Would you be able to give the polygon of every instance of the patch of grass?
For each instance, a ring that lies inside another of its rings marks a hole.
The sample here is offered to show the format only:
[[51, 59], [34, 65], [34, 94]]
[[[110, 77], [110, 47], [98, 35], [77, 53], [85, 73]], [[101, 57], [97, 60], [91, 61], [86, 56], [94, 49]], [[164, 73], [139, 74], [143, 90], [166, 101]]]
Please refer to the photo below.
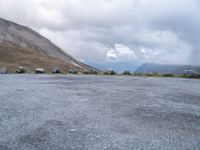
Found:
[[176, 75], [169, 73], [165, 73], [167, 74], [163, 74], [160, 76], [165, 77], [176, 77]]
[[189, 75], [182, 75], [178, 77], [182, 78], [193, 79], [200, 79], [200, 75], [195, 76]]
[[97, 71], [93, 70], [89, 70], [81, 72], [86, 75], [98, 75], [99, 73]]
[[146, 73], [148, 74], [142, 73], [135, 73], [132, 75], [136, 76], [149, 77], [176, 77], [176, 75], [170, 73], [162, 74], [155, 72], [151, 73]]
[[[27, 73], [35, 73], [35, 69], [38, 68], [44, 68], [46, 73], [51, 73], [54, 66], [59, 66], [60, 70], [61, 70], [65, 73], [67, 73], [69, 69], [73, 67], [73, 64], [67, 62], [59, 58], [44, 54], [39, 51], [30, 49], [22, 48], [16, 46], [4, 45], [0, 44], [0, 68], [6, 68], [6, 69], [8, 73], [16, 73], [16, 69], [20, 66], [24, 67], [25, 68]], [[77, 69], [77, 71], [81, 71], [81, 69]]]

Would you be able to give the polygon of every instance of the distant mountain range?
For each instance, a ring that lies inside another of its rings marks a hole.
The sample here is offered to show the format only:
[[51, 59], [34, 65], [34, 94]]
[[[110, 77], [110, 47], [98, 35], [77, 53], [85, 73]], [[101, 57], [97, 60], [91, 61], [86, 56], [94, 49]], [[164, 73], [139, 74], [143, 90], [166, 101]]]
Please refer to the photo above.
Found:
[[171, 73], [174, 74], [179, 75], [183, 74], [185, 70], [193, 70], [199, 72], [200, 70], [200, 66], [183, 65], [176, 65], [160, 64], [146, 63], [142, 65], [134, 72], [139, 73], [151, 73], [155, 72], [163, 74], [167, 73]]
[[89, 65], [94, 66], [97, 68], [99, 68], [99, 69], [104, 71], [109, 70], [113, 70], [119, 73], [121, 73], [126, 70], [128, 70], [132, 72], [133, 72], [137, 69], [140, 64], [136, 62], [132, 62], [122, 61], [118, 62], [112, 61], [114, 62], [110, 61], [109, 62], [105, 61], [90, 61], [86, 60], [88, 61], [83, 62]]
[[88, 70], [93, 68], [80, 62], [71, 56], [66, 53], [61, 49], [49, 40], [38, 33], [29, 28], [12, 22], [4, 19], [0, 19], [0, 68], [4, 67], [8, 69], [8, 71], [13, 72], [18, 66], [22, 66], [26, 68], [28, 72], [34, 71], [36, 67], [42, 67], [47, 71], [51, 71], [53, 66], [57, 66], [61, 68], [65, 72], [71, 68], [76, 69], [80, 71]]

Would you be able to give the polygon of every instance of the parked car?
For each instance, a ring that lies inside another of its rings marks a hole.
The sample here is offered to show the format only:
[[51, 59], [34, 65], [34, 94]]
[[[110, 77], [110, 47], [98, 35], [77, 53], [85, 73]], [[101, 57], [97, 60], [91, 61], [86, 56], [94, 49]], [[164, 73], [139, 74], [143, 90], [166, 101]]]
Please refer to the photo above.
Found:
[[52, 71], [52, 74], [58, 74], [62, 72], [60, 70], [59, 67], [54, 67]]
[[69, 69], [68, 73], [71, 74], [77, 74], [79, 72], [75, 69]]
[[26, 72], [25, 68], [24, 68], [20, 66], [20, 67], [17, 68], [16, 72], [20, 74], [26, 73]]
[[35, 72], [36, 74], [40, 74], [45, 73], [45, 70], [42, 68], [36, 68]]
[[0, 68], [0, 74], [6, 74], [7, 72], [6, 68]]
[[184, 74], [185, 77], [194, 78], [200, 78], [200, 73], [199, 73], [194, 70], [186, 70], [185, 69]]

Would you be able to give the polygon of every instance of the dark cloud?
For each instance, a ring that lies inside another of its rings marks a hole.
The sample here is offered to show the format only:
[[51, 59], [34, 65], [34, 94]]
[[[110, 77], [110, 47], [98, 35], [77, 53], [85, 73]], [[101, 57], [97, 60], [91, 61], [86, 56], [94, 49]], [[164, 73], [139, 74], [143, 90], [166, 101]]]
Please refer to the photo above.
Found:
[[1, 0], [0, 11], [0, 17], [2, 17], [32, 27], [49, 38], [69, 53], [82, 60], [109, 61], [122, 61], [126, 60], [131, 61], [164, 63], [187, 64], [200, 64], [200, 27], [200, 19], [199, 15], [200, 9], [200, 4], [198, 0], [122, 0], [103, 0], [99, 1], [95, 0], [18, 0]]

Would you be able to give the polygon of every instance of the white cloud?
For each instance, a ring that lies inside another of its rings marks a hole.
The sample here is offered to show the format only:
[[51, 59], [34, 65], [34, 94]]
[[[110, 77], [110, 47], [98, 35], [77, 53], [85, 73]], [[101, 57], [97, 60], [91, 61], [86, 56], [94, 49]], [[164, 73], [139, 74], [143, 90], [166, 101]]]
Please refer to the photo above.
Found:
[[142, 61], [147, 62], [161, 63], [178, 64], [183, 64], [183, 61], [185, 64], [189, 64], [191, 62], [190, 61], [189, 57], [188, 57], [193, 50], [193, 48], [191, 45], [184, 41], [178, 36], [174, 33], [170, 31], [154, 31], [156, 32], [150, 31], [152, 32], [145, 32], [142, 37], [141, 42], [143, 39], [143, 43], [145, 43], [145, 46], [141, 46], [140, 50], [141, 50], [143, 58]]
[[113, 48], [108, 49], [107, 51], [107, 55], [108, 61], [124, 61], [124, 60], [128, 61], [132, 61], [137, 60], [137, 56], [136, 56], [135, 52], [128, 47], [122, 44], [115, 44], [115, 47]]
[[200, 64], [200, 45], [199, 41], [200, 37], [200, 19], [199, 15], [200, 7], [199, 0], [122, 0], [53, 0], [1, 0], [0, 11], [0, 17], [20, 23], [31, 27], [38, 31], [49, 38], [59, 46], [69, 53], [81, 60], [90, 59], [88, 60], [109, 61], [117, 61], [126, 60], [130, 61], [135, 60], [142, 62], [172, 63], [183, 64], [189, 63], [194, 64]]

